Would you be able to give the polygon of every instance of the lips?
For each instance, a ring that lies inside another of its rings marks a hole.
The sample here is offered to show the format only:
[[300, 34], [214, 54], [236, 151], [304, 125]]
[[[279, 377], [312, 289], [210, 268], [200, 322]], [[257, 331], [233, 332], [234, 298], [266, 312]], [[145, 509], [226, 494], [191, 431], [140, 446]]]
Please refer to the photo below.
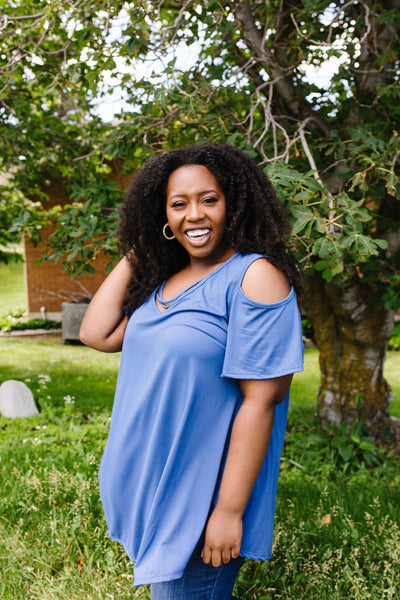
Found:
[[210, 231], [210, 228], [195, 228], [197, 229], [193, 229], [185, 231], [185, 234], [190, 240], [195, 241], [200, 241], [206, 238]]

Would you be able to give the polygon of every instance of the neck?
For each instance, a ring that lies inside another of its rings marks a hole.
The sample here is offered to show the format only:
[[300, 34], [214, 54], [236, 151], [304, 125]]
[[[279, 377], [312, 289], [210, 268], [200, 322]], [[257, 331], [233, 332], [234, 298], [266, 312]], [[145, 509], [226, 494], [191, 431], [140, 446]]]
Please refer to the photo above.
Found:
[[223, 263], [235, 254], [235, 250], [232, 248], [228, 248], [223, 251], [215, 255], [203, 258], [196, 258], [190, 257], [190, 261], [187, 268], [193, 272], [199, 272], [217, 267], [218, 266]]

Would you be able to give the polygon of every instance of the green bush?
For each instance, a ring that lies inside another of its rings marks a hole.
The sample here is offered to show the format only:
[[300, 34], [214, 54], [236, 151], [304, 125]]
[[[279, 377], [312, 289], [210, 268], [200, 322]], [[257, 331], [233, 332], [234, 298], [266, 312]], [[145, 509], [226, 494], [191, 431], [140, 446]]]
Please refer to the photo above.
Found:
[[310, 422], [310, 418], [297, 419], [295, 428], [289, 428], [284, 452], [287, 459], [296, 461], [310, 474], [314, 476], [318, 473], [323, 473], [325, 477], [335, 479], [347, 472], [353, 473], [362, 469], [369, 469], [383, 465], [386, 458], [391, 456], [382, 445], [378, 445], [373, 438], [367, 435], [363, 421], [359, 420], [352, 427], [344, 421], [339, 427], [332, 424], [323, 430], [320, 426], [316, 416]]
[[49, 330], [61, 328], [61, 323], [57, 321], [45, 319], [36, 319], [20, 320], [23, 315], [23, 310], [16, 310], [6, 315], [0, 316], [0, 330], [4, 332], [9, 332], [19, 330], [27, 330], [44, 329]]

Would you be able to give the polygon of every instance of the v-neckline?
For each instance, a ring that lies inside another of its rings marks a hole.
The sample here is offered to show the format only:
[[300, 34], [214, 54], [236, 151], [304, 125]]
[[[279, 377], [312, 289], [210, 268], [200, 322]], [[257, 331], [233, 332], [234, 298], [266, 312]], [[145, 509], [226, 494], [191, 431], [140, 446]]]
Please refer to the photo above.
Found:
[[[188, 286], [171, 299], [164, 301], [162, 297], [163, 291], [167, 280], [164, 280], [160, 286], [153, 294], [153, 304], [158, 314], [162, 315], [166, 312], [185, 296], [204, 284], [208, 279], [218, 272], [237, 256], [240, 253], [236, 252], [220, 265], [210, 272]], [[163, 309], [162, 311], [157, 304], [157, 300]]]

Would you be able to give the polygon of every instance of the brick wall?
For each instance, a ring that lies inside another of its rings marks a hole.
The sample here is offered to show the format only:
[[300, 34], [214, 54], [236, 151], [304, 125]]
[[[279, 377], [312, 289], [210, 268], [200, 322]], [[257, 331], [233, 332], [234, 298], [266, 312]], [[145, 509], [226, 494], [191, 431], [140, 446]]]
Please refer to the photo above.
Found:
[[47, 318], [56, 320], [61, 319], [61, 303], [93, 295], [106, 276], [105, 269], [108, 260], [101, 256], [97, 259], [93, 265], [96, 271], [95, 275], [89, 274], [71, 279], [67, 274], [62, 272], [62, 262], [46, 261], [37, 264], [33, 263], [43, 255], [46, 241], [53, 229], [49, 228], [42, 232], [43, 242], [36, 246], [26, 240], [24, 245], [25, 261], [25, 281], [29, 318], [36, 318], [41, 316], [41, 309], [45, 309]]
[[[38, 264], [34, 264], [35, 260], [43, 256], [47, 240], [54, 228], [47, 228], [42, 231], [42, 242], [35, 246], [29, 240], [25, 239], [24, 244], [25, 266], [25, 282], [27, 298], [27, 303], [29, 318], [41, 317], [43, 308], [48, 319], [61, 320], [61, 306], [63, 302], [67, 302], [82, 297], [93, 295], [106, 276], [105, 269], [110, 259], [100, 255], [92, 265], [96, 271], [95, 275], [89, 274], [71, 279], [68, 274], [62, 272], [62, 262], [44, 261]], [[45, 190], [49, 197], [46, 206], [51, 206], [68, 203], [68, 199], [65, 195], [61, 179], [52, 179], [50, 184]], [[120, 165], [113, 163], [110, 177], [119, 183], [122, 188], [126, 189], [131, 178], [121, 173]]]

